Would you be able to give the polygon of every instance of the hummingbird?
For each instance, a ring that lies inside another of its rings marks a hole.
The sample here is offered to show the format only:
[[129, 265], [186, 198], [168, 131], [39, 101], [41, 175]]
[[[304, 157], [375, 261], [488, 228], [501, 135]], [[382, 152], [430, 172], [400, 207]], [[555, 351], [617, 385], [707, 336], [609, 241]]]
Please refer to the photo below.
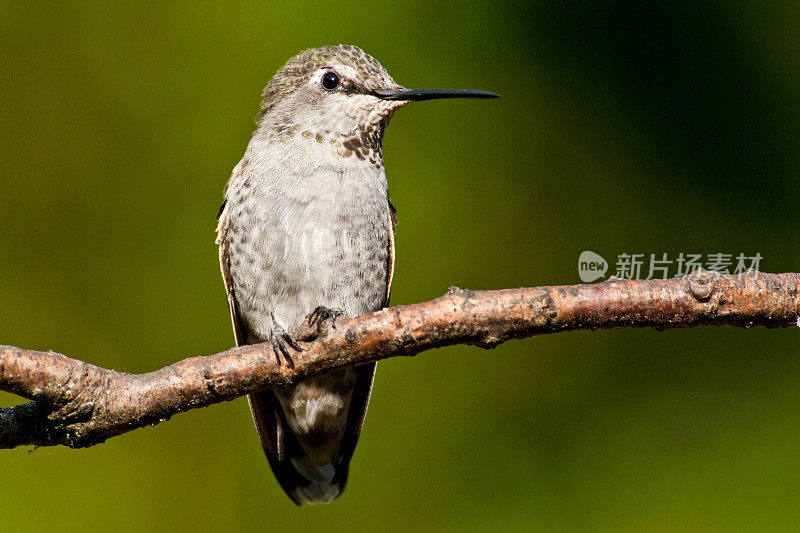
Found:
[[[362, 315], [388, 306], [394, 269], [396, 212], [390, 201], [382, 153], [383, 134], [394, 112], [412, 101], [448, 98], [490, 98], [498, 95], [483, 90], [410, 90], [396, 83], [379, 62], [356, 46], [342, 45], [308, 49], [291, 58], [273, 77], [264, 90], [254, 133], [241, 160], [232, 171], [218, 216], [217, 239], [222, 275], [232, 318], [236, 345], [270, 343], [279, 364], [293, 365], [292, 354], [302, 349], [291, 333], [305, 321], [319, 329], [326, 320], [333, 329], [337, 317]], [[347, 481], [349, 465], [365, 418], [377, 364], [371, 363], [305, 379], [288, 387], [264, 390], [248, 395], [250, 410], [265, 453], [280, 486], [294, 503], [328, 503], [341, 494]]]

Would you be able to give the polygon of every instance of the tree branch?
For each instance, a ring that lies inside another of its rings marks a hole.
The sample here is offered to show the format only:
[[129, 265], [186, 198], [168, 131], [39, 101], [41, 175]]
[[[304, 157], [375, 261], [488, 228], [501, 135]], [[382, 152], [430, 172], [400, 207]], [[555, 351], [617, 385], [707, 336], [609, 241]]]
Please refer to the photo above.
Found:
[[411, 356], [430, 349], [463, 343], [490, 348], [508, 340], [564, 331], [632, 327], [672, 328], [711, 325], [785, 327], [797, 326], [800, 313], [800, 273], [772, 274], [749, 272], [744, 276], [719, 276], [702, 270], [683, 278], [637, 281], [613, 279], [598, 284], [476, 291], [453, 288], [446, 294], [429, 302], [389, 308], [354, 318], [339, 318], [334, 329], [327, 322], [319, 331], [305, 325], [294, 333], [304, 350], [293, 355], [294, 366], [279, 365], [269, 344], [244, 346], [208, 356], [189, 358], [148, 374], [130, 374], [103, 368], [55, 353], [0, 346], [0, 389], [28, 398], [30, 403], [0, 409], [0, 449], [24, 445], [86, 447], [140, 427], [161, 423], [177, 413], [231, 399], [268, 387], [283, 387], [311, 375], [400, 355]]

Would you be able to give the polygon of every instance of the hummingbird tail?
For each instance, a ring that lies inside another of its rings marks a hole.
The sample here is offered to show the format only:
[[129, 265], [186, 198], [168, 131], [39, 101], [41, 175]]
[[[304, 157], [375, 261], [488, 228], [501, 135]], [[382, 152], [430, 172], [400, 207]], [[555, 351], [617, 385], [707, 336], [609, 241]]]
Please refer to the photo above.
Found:
[[248, 396], [252, 414], [268, 460], [277, 480], [284, 491], [295, 504], [310, 503], [308, 504], [329, 503], [341, 494], [346, 483], [349, 460], [317, 464], [310, 459], [289, 426], [275, 396], [272, 391], [263, 391]]
[[358, 376], [351, 399], [346, 428], [337, 456], [330, 462], [320, 464], [312, 461], [287, 422], [285, 414], [273, 390], [265, 390], [248, 396], [254, 422], [267, 458], [277, 480], [284, 491], [295, 504], [310, 503], [328, 503], [340, 495], [344, 489], [347, 481], [350, 461], [355, 449], [368, 405], [376, 364], [372, 363], [354, 368]]

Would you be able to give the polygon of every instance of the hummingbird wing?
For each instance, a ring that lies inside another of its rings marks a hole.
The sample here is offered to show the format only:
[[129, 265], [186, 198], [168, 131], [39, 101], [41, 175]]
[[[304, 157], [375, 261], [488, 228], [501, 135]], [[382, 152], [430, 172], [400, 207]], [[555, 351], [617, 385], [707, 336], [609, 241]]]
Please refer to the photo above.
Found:
[[216, 243], [219, 247], [219, 255], [220, 267], [230, 311], [236, 344], [239, 346], [243, 345], [247, 336], [237, 310], [232, 280], [230, 272], [228, 247], [228, 243], [225, 234], [227, 230], [228, 222], [228, 204], [226, 200], [221, 206], [218, 215], [218, 223], [216, 229], [217, 234]]
[[387, 197], [389, 209], [388, 217], [389, 239], [388, 267], [387, 270], [387, 287], [386, 300], [384, 306], [386, 308], [389, 304], [390, 296], [395, 264], [395, 231], [398, 221], [396, 209], [390, 200]]

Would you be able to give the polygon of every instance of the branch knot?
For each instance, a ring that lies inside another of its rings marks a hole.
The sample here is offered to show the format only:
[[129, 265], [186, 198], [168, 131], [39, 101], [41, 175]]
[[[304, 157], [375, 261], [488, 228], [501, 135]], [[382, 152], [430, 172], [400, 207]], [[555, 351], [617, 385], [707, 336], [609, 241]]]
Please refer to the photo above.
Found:
[[684, 276], [684, 286], [687, 292], [698, 301], [705, 302], [709, 300], [713, 294], [719, 278], [719, 273], [714, 272], [710, 272], [701, 268], [691, 273]]

